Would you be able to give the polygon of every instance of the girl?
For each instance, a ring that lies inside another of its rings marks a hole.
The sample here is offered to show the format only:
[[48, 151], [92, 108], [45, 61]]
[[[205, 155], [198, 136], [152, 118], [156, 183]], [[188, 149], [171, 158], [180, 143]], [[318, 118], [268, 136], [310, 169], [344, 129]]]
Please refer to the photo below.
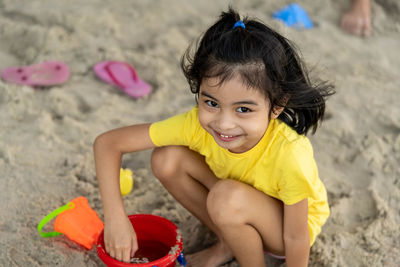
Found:
[[326, 190], [319, 178], [311, 144], [305, 135], [311, 128], [314, 133], [320, 120], [324, 117], [325, 97], [333, 93], [328, 85], [312, 86], [295, 51], [285, 38], [258, 21], [245, 19], [241, 21], [239, 15], [231, 8], [205, 33], [193, 58], [188, 50], [182, 60], [182, 68], [198, 103], [192, 110], [160, 122], [136, 125], [109, 131], [96, 138], [94, 145], [95, 164], [104, 210], [106, 251], [117, 260], [128, 262], [138, 248], [135, 233], [126, 215], [119, 189], [119, 172], [122, 154], [153, 148], [151, 163], [154, 174], [174, 197], [178, 201], [212, 231], [217, 235], [218, 242], [212, 247], [192, 255], [187, 259], [191, 266], [219, 266], [235, 257], [241, 266], [264, 266], [264, 251], [286, 257], [287, 266], [307, 266], [310, 248], [329, 215]]

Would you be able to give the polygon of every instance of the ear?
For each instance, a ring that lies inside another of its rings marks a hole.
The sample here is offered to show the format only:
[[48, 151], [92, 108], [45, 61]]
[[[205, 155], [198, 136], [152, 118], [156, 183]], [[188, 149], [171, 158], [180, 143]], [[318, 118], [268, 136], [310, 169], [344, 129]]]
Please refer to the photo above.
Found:
[[276, 119], [281, 114], [285, 107], [289, 99], [289, 95], [287, 93], [283, 98], [283, 105], [285, 106], [280, 106], [276, 105], [272, 108], [271, 117], [271, 119]]
[[272, 110], [271, 115], [271, 119], [275, 119], [278, 118], [278, 117], [282, 112], [284, 109], [284, 107], [277, 106], [273, 106], [275, 107]]

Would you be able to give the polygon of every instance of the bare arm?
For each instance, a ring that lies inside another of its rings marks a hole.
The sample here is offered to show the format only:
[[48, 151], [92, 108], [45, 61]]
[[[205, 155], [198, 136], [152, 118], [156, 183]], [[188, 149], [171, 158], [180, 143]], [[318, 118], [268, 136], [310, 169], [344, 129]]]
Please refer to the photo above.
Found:
[[308, 226], [308, 199], [304, 199], [293, 205], [284, 205], [284, 237], [286, 260], [286, 264], [288, 267], [297, 266], [308, 266], [308, 262], [310, 247], [310, 240]]
[[128, 262], [137, 249], [137, 242], [135, 233], [127, 217], [120, 192], [119, 177], [122, 155], [126, 153], [138, 151], [155, 147], [150, 138], [149, 133], [150, 124], [141, 124], [117, 129], [104, 133], [97, 137], [94, 143], [94, 155], [97, 177], [104, 210], [105, 230], [105, 241], [106, 251], [113, 257], [121, 261]]

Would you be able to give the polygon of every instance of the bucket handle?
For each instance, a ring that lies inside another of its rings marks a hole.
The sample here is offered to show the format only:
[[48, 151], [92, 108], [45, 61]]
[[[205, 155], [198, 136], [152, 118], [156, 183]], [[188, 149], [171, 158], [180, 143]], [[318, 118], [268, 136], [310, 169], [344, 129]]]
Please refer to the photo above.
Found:
[[177, 259], [179, 264], [183, 266], [184, 267], [186, 267], [187, 262], [183, 253], [184, 252], [181, 252]]
[[42, 236], [41, 237], [47, 238], [48, 237], [53, 237], [63, 234], [61, 233], [56, 231], [48, 232], [42, 232], [42, 228], [51, 220], [61, 213], [67, 210], [72, 209], [75, 207], [75, 204], [71, 202], [69, 202], [69, 203], [54, 210], [43, 218], [41, 222], [38, 224], [37, 229], [38, 233]]

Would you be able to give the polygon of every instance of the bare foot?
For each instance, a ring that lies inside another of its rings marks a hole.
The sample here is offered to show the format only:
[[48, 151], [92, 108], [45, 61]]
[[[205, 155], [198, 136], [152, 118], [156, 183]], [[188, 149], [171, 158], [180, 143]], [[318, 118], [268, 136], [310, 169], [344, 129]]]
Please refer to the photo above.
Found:
[[353, 0], [353, 4], [349, 10], [345, 12], [341, 20], [341, 27], [348, 32], [355, 35], [364, 36], [369, 36], [371, 32], [371, 13], [370, 0]]
[[233, 259], [233, 255], [230, 249], [222, 242], [219, 242], [211, 247], [198, 252], [187, 256], [188, 267], [217, 267]]

